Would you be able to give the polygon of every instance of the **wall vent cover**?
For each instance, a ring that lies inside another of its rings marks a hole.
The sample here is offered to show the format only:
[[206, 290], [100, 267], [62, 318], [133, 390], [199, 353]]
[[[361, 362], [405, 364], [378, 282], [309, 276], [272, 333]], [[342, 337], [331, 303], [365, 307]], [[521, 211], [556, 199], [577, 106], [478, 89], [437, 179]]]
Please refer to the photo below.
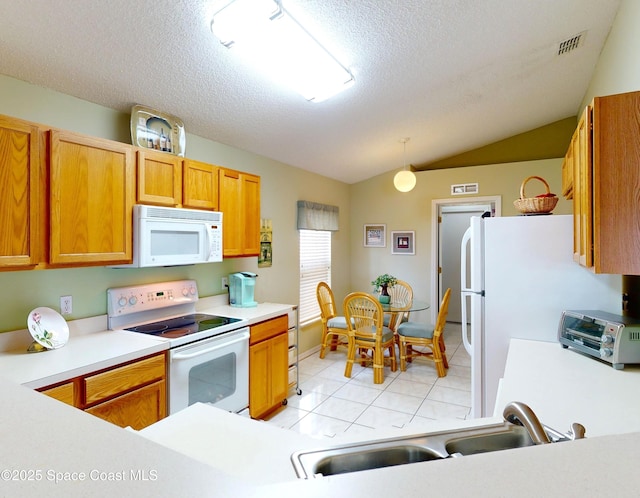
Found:
[[470, 183], [466, 184], [457, 184], [451, 185], [451, 194], [454, 195], [473, 194], [477, 194], [479, 190], [479, 186], [478, 183]]
[[582, 45], [586, 32], [584, 31], [574, 36], [559, 43], [557, 55], [562, 55], [572, 51], [578, 48]]

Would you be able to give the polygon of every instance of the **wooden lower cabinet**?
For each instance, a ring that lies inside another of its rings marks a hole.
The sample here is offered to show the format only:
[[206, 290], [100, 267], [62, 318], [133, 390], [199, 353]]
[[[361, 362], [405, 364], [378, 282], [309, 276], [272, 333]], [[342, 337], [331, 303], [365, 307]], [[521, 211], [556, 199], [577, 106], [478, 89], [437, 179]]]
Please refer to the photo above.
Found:
[[110, 422], [121, 427], [131, 426], [134, 430], [139, 430], [158, 421], [166, 416], [166, 382], [162, 380], [96, 405], [85, 410], [86, 412]]
[[136, 431], [167, 417], [166, 353], [162, 353], [120, 365], [101, 371], [72, 379], [60, 385], [39, 389], [42, 393], [76, 407], [121, 427], [131, 426]]
[[67, 383], [57, 386], [45, 389], [40, 391], [40, 392], [60, 401], [75, 407], [75, 391], [76, 391], [74, 382], [67, 382]]
[[250, 374], [249, 381], [250, 392], [249, 409], [251, 418], [260, 418], [281, 406], [287, 397], [288, 391], [288, 318], [286, 315], [251, 326], [251, 333], [249, 357]]

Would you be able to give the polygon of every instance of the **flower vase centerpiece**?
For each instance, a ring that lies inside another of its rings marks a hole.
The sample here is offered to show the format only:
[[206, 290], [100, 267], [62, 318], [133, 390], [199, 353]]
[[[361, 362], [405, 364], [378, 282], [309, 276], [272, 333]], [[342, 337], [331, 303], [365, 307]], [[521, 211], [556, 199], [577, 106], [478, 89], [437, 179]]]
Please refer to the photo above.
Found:
[[384, 274], [379, 276], [374, 280], [370, 283], [374, 286], [374, 292], [379, 292], [379, 299], [380, 303], [389, 305], [391, 298], [388, 292], [388, 288], [393, 287], [397, 282], [397, 278], [388, 274]]

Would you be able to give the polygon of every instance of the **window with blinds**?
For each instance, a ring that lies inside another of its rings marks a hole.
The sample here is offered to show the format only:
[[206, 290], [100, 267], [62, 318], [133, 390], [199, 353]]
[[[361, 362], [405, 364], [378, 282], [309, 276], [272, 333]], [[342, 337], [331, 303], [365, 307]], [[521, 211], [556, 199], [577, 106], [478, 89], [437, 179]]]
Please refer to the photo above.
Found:
[[310, 321], [320, 316], [320, 311], [316, 295], [316, 289], [319, 282], [323, 281], [331, 285], [331, 231], [300, 230], [300, 284], [299, 317], [301, 323]]

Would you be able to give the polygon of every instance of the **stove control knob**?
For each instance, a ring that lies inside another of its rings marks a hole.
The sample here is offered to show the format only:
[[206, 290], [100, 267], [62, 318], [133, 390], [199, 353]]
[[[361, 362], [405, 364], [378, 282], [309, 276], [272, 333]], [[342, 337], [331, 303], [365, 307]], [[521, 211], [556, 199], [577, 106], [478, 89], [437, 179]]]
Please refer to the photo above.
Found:
[[124, 307], [127, 303], [127, 301], [126, 297], [122, 296], [118, 299], [118, 304], [120, 307]]
[[193, 285], [189, 290], [191, 295], [195, 295], [196, 293], [196, 289]]
[[183, 296], [187, 297], [189, 294], [189, 289], [185, 287], [185, 288], [182, 289], [182, 292]]
[[601, 340], [602, 344], [612, 344], [614, 341], [614, 337], [611, 335], [609, 334], [605, 334], [601, 336]]
[[135, 295], [131, 295], [128, 301], [131, 306], [133, 306], [137, 304], [137, 297]]
[[613, 350], [610, 348], [600, 348], [600, 356], [603, 358], [605, 358], [613, 355]]

